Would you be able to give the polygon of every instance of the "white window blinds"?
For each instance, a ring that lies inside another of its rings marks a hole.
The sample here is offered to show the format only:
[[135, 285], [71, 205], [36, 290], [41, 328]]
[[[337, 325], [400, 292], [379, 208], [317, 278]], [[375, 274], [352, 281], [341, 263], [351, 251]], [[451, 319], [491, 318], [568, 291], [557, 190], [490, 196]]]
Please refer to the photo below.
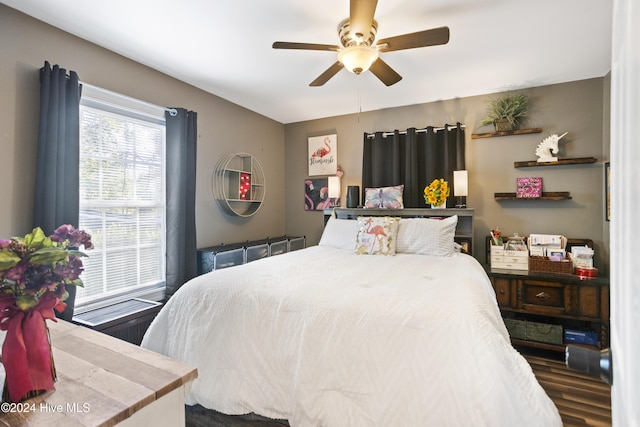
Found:
[[152, 288], [165, 287], [165, 131], [163, 111], [150, 112], [138, 107], [140, 103], [125, 97], [91, 88], [86, 95], [84, 87], [80, 111], [80, 228], [91, 234], [95, 249], [86, 252], [89, 257], [84, 260], [85, 270], [81, 276], [85, 287], [78, 289], [76, 306], [80, 306], [100, 300], [115, 298]]

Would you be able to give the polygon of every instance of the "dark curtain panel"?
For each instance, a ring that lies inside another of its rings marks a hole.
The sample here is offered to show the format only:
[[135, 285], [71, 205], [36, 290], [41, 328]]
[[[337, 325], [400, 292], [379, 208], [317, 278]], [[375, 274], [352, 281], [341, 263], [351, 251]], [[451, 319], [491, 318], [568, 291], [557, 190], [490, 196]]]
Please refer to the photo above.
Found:
[[[74, 71], [68, 73], [57, 65], [52, 66], [46, 61], [44, 66], [40, 71], [40, 107], [33, 222], [33, 226], [42, 228], [46, 235], [52, 234], [59, 225], [68, 224], [78, 227], [79, 217], [79, 105], [81, 89], [78, 76]], [[57, 316], [65, 320], [71, 320], [75, 303], [75, 286], [67, 287], [69, 294], [67, 301], [67, 309]]]
[[166, 159], [167, 164], [166, 177], [166, 201], [167, 205], [166, 222], [167, 231], [166, 242], [167, 247], [166, 262], [166, 299], [172, 295], [187, 281], [196, 275], [196, 249], [195, 210], [196, 155], [197, 137], [197, 113], [178, 108], [177, 114], [173, 115], [168, 111], [166, 115]]
[[[365, 133], [363, 151], [362, 183], [363, 189], [399, 185], [404, 185], [403, 199], [405, 207], [425, 207], [423, 193], [425, 186], [437, 178], [445, 178], [453, 188], [453, 170], [465, 170], [465, 140], [464, 129], [459, 123], [452, 128], [445, 124], [445, 129], [435, 131], [433, 126], [420, 130], [410, 128], [402, 132], [397, 130], [392, 133], [377, 132], [371, 136]], [[446, 205], [451, 208], [455, 205], [453, 197], [451, 195]], [[364, 190], [361, 198], [364, 200]]]

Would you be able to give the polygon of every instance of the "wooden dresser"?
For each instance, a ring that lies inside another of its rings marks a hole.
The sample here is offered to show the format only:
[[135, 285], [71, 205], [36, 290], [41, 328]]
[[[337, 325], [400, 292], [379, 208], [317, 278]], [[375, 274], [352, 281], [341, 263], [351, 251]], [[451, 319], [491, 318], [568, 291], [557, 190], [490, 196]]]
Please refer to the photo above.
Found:
[[54, 359], [58, 379], [53, 390], [23, 402], [20, 408], [8, 408], [4, 405], [0, 414], [0, 426], [116, 426], [123, 427], [152, 426], [185, 426], [184, 398], [197, 374], [197, 370], [183, 363], [93, 330], [64, 321], [57, 322], [47, 322], [50, 332]]
[[[491, 239], [487, 236], [485, 240], [487, 265], [486, 270], [495, 291], [499, 307], [511, 336], [511, 340], [515, 344], [563, 352], [566, 345], [576, 343], [565, 340], [564, 330], [580, 333], [588, 332], [597, 338], [597, 344], [588, 344], [601, 349], [609, 346], [609, 278], [601, 276], [584, 280], [574, 274], [567, 274], [495, 268], [491, 266]], [[559, 333], [558, 339], [553, 342], [542, 342], [536, 337], [531, 338], [526, 336], [528, 331], [526, 321], [543, 325], [554, 325]], [[567, 252], [574, 246], [594, 246], [590, 239], [569, 239], [567, 241]]]
[[[563, 329], [591, 330], [598, 335], [598, 348], [609, 347], [609, 279], [601, 277], [582, 280], [577, 275], [500, 270], [487, 268], [487, 272], [496, 293], [498, 304], [505, 319], [521, 319], [558, 325]], [[558, 351], [564, 351], [567, 342], [552, 344], [526, 339], [514, 338], [512, 333], [512, 342], [516, 344]]]

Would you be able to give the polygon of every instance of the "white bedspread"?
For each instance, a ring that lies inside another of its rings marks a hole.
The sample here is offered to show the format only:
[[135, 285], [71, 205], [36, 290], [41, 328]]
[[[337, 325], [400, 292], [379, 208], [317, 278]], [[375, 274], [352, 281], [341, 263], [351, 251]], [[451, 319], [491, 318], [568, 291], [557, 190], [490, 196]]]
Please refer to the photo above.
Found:
[[313, 247], [202, 275], [185, 284], [166, 304], [145, 335], [142, 346], [198, 367], [198, 376], [186, 400], [188, 405], [197, 404], [229, 414], [257, 413], [271, 418], [288, 419], [292, 426], [553, 426], [562, 424], [558, 412], [535, 378], [526, 360], [512, 348], [486, 273], [474, 258], [459, 253], [452, 257], [432, 257], [421, 255], [365, 256], [326, 246]]

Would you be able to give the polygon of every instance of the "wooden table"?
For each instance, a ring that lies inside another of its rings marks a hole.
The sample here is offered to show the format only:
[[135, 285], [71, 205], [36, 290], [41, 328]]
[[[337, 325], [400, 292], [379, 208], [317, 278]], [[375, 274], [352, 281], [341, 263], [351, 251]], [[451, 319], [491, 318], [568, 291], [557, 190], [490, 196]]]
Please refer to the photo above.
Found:
[[121, 427], [136, 426], [185, 426], [184, 398], [197, 374], [197, 370], [183, 363], [87, 328], [59, 320], [56, 322], [48, 321], [57, 376], [56, 389], [26, 401], [22, 408], [13, 408], [15, 412], [8, 412], [4, 405], [0, 414], [0, 426], [98, 426], [105, 427], [117, 425]]

